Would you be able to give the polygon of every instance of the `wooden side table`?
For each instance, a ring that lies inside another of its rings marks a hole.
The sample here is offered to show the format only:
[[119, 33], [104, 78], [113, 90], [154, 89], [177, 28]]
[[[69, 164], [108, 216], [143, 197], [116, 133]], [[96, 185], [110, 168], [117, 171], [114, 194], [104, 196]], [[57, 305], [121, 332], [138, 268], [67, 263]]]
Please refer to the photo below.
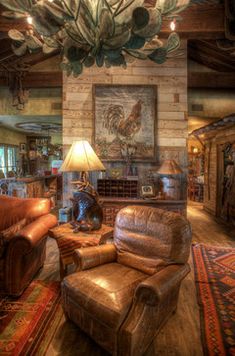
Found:
[[83, 232], [73, 233], [70, 223], [66, 223], [49, 230], [49, 236], [55, 239], [57, 243], [59, 249], [60, 257], [60, 276], [62, 280], [67, 273], [67, 269], [68, 265], [74, 263], [73, 254], [75, 249], [87, 247], [100, 245], [106, 243], [108, 239], [113, 238], [113, 228], [106, 225], [102, 225], [101, 229], [88, 232]]

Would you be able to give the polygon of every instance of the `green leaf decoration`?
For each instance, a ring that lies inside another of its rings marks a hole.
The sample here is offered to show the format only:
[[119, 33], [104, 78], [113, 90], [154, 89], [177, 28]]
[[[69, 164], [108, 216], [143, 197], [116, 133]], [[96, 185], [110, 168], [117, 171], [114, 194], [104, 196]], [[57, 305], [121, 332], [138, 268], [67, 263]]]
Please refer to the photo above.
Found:
[[67, 51], [66, 56], [70, 62], [75, 62], [79, 61], [83, 59], [87, 56], [87, 53], [85, 49], [73, 46], [71, 46]]
[[[82, 45], [86, 45], [87, 43], [83, 37], [81, 33], [76, 25], [76, 23], [72, 22], [70, 22], [65, 24], [65, 30], [66, 34], [64, 37], [64, 42], [67, 42], [72, 40], [74, 43]], [[60, 31], [56, 34], [58, 35], [62, 32]]]
[[19, 42], [18, 44], [15, 42], [13, 42], [11, 46], [12, 49], [15, 55], [16, 54], [17, 56], [21, 56], [25, 54], [27, 50], [27, 45], [28, 44], [24, 43], [19, 46]]
[[42, 43], [36, 36], [32, 35], [26, 35], [25, 37], [26, 43], [27, 45], [30, 50], [34, 50], [42, 48], [43, 44]]
[[105, 59], [105, 66], [106, 68], [110, 68], [111, 66], [111, 65], [107, 57]]
[[[129, 25], [132, 21], [132, 15], [135, 8], [143, 6], [145, 1], [143, 0], [125, 0], [118, 3], [115, 7], [114, 16], [115, 14], [115, 22], [120, 23], [118, 24], [123, 23], [123, 19], [125, 19], [125, 23]], [[121, 6], [118, 5], [120, 4]]]
[[84, 64], [86, 67], [90, 67], [94, 65], [95, 61], [95, 58], [91, 56], [89, 56], [85, 59]]
[[173, 9], [176, 9], [177, 0], [158, 0], [157, 3], [157, 7], [160, 11], [162, 15], [166, 15], [171, 12], [175, 10]]
[[137, 35], [132, 35], [128, 42], [124, 45], [125, 48], [132, 49], [139, 49], [143, 47], [145, 43], [145, 39], [144, 38]]
[[136, 8], [135, 8], [132, 15], [133, 23], [134, 28], [138, 30], [144, 28], [149, 22], [149, 20], [150, 18], [148, 9], [147, 9], [143, 7], [138, 7]]
[[27, 16], [27, 14], [22, 12], [22, 13], [14, 11], [3, 11], [1, 14], [3, 17], [11, 19], [17, 19], [26, 18]]
[[24, 42], [25, 40], [25, 38], [24, 33], [23, 35], [20, 31], [13, 29], [11, 30], [9, 30], [8, 35], [12, 40], [20, 42]]
[[184, 10], [189, 4], [190, 0], [158, 0], [157, 3], [157, 7], [164, 16], [168, 16], [169, 14], [173, 14], [172, 15], [180, 12]]
[[174, 10], [173, 11], [172, 15], [178, 14], [180, 12], [187, 8], [190, 2], [190, 0], [177, 0], [176, 2], [176, 6]]
[[81, 2], [81, 0], [62, 0], [61, 3], [64, 9], [70, 17], [76, 19], [78, 16], [80, 8]]
[[99, 52], [96, 56], [96, 63], [98, 67], [102, 67], [104, 63], [104, 54], [101, 52]]
[[121, 33], [120, 27], [116, 27], [116, 34], [110, 38], [103, 41], [103, 48], [106, 49], [115, 49], [120, 48], [126, 44], [129, 40], [131, 36], [131, 32], [130, 29], [126, 29], [122, 32]]
[[30, 0], [0, 0], [0, 4], [4, 5], [4, 6], [13, 11], [19, 12], [21, 13], [30, 12], [33, 5], [33, 2]]
[[165, 62], [167, 57], [166, 58], [167, 54], [167, 49], [163, 47], [159, 48], [155, 50], [150, 54], [149, 53], [148, 58], [158, 64], [161, 64]]
[[99, 38], [103, 40], [104, 39], [111, 37], [114, 33], [115, 29], [115, 25], [114, 21], [112, 17], [112, 13], [110, 13], [110, 11], [106, 9], [102, 9], [98, 23], [99, 29]]
[[111, 66], [120, 66], [126, 64], [124, 56], [120, 53], [118, 57], [107, 57], [107, 59]]
[[96, 29], [95, 25], [94, 20], [91, 13], [90, 14], [88, 7], [84, 3], [82, 0], [80, 7], [79, 15], [76, 22], [76, 25], [84, 41], [93, 47], [95, 45], [96, 39]]
[[59, 46], [58, 42], [52, 37], [44, 37], [43, 40], [44, 40], [44, 44], [45, 44], [49, 47], [54, 48], [52, 49], [57, 49]]
[[83, 70], [83, 66], [81, 62], [78, 61], [76, 62], [71, 63], [73, 73], [74, 77], [78, 77], [82, 72]]
[[56, 49], [57, 48], [49, 46], [45, 43], [44, 43], [42, 48], [43, 52], [43, 53], [48, 54], [53, 53]]
[[52, 35], [56, 34], [60, 29], [62, 24], [60, 19], [57, 21], [54, 16], [52, 16], [48, 11], [47, 13], [46, 8], [40, 5], [37, 5], [32, 9], [31, 14], [33, 18], [33, 23], [39, 33], [45, 36], [49, 37]]
[[168, 53], [169, 53], [176, 50], [180, 47], [180, 39], [178, 34], [174, 32], [175, 33], [171, 33], [168, 38], [166, 48]]
[[65, 19], [69, 20], [71, 19], [71, 15], [69, 15], [69, 13], [65, 11], [61, 3], [55, 1], [51, 2], [43, 0], [40, 0], [33, 6], [32, 11], [36, 11], [37, 7], [43, 7], [47, 13], [49, 13], [52, 18], [53, 18], [62, 25]]
[[69, 65], [71, 67], [70, 63], [65, 62], [61, 62], [60, 65], [61, 70], [66, 71]]
[[107, 59], [115, 59], [119, 57], [120, 57], [121, 53], [121, 48], [114, 50], [110, 49], [112, 50], [104, 50], [102, 51], [105, 56], [109, 58]]
[[155, 36], [159, 33], [161, 28], [162, 22], [161, 14], [159, 10], [154, 8], [149, 8], [151, 9], [148, 9], [149, 18], [149, 22], [148, 23], [144, 28], [140, 29], [134, 27], [133, 30], [133, 32], [137, 35], [146, 39], [150, 39]]
[[68, 78], [72, 73], [72, 66], [70, 65], [68, 65], [66, 69], [66, 74]]
[[[137, 59], [144, 60], [149, 59], [159, 64], [163, 63], [168, 57], [173, 52], [179, 48], [180, 42], [179, 36], [175, 33], [170, 34], [165, 47], [158, 37], [162, 23], [162, 16], [169, 18], [178, 17], [177, 13], [187, 7], [190, 0], [157, 0], [155, 5], [147, 4], [146, 0], [56, 0], [52, 1], [42, 0], [0, 0], [0, 3], [10, 10], [2, 13], [10, 18], [19, 18], [26, 17], [29, 13], [33, 18], [33, 25], [36, 35], [32, 33], [22, 34], [14, 30], [9, 31], [9, 37], [13, 39], [12, 49], [18, 56], [26, 53], [27, 49], [31, 52], [41, 50], [45, 53], [50, 53], [59, 48], [62, 52], [64, 62], [62, 66], [68, 75], [79, 76], [82, 72], [83, 66], [90, 67], [96, 63], [98, 67], [122, 66], [126, 68], [126, 63]], [[38, 34], [44, 36], [39, 38]]]
[[149, 57], [144, 53], [140, 51], [136, 50], [129, 49], [123, 48], [123, 51], [134, 57], [138, 59], [145, 60]]

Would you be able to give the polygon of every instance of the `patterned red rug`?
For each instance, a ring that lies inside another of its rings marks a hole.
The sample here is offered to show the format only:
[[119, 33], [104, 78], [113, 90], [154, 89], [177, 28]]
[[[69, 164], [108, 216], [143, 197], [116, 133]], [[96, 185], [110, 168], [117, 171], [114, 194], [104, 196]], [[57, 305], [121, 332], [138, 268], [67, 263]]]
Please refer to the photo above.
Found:
[[0, 299], [0, 355], [23, 356], [44, 355], [58, 327], [63, 314], [60, 301], [60, 286], [59, 282], [54, 282], [46, 283], [42, 281], [33, 281], [19, 299], [15, 299], [8, 297]]
[[235, 249], [208, 246], [201, 244], [197, 244], [193, 246], [193, 254], [195, 270], [195, 278], [198, 297], [198, 302], [200, 307], [202, 340], [205, 355], [235, 355]]

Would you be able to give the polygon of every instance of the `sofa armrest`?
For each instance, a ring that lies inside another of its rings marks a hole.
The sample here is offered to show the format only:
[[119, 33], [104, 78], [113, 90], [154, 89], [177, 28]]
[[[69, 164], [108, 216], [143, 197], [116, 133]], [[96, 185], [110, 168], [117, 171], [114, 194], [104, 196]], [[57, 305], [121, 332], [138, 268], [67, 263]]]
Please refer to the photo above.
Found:
[[145, 304], [153, 306], [162, 301], [175, 287], [181, 283], [181, 282], [190, 271], [190, 268], [188, 264], [183, 265], [170, 265], [160, 271], [152, 276], [148, 278], [139, 284], [135, 292], [135, 297], [139, 300], [145, 303]]
[[[47, 214], [40, 217], [35, 220], [20, 230], [20, 231], [14, 239], [14, 240], [19, 239], [24, 240], [27, 244], [29, 249], [33, 248], [34, 247], [45, 237], [48, 232], [49, 229], [53, 227], [57, 224], [57, 217], [51, 214]], [[11, 243], [14, 243], [13, 239]]]
[[74, 255], [74, 260], [77, 266], [77, 270], [80, 271], [95, 267], [103, 264], [110, 263], [116, 261], [117, 255], [115, 246], [112, 244], [106, 244], [104, 245], [94, 246], [78, 249], [75, 250]]

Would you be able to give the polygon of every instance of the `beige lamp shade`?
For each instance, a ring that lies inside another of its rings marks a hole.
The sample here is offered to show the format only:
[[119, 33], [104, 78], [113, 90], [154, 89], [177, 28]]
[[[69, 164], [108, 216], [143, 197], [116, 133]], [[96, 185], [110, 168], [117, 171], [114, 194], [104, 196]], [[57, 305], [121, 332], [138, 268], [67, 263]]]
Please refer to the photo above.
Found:
[[180, 167], [175, 161], [176, 160], [165, 160], [162, 164], [160, 168], [158, 170], [158, 174], [162, 174], [169, 175], [179, 174], [183, 173], [182, 169]]
[[105, 167], [97, 156], [93, 149], [90, 145], [88, 141], [75, 141], [72, 145], [60, 169], [60, 171], [65, 172], [73, 172], [80, 171], [80, 172], [105, 170]]

